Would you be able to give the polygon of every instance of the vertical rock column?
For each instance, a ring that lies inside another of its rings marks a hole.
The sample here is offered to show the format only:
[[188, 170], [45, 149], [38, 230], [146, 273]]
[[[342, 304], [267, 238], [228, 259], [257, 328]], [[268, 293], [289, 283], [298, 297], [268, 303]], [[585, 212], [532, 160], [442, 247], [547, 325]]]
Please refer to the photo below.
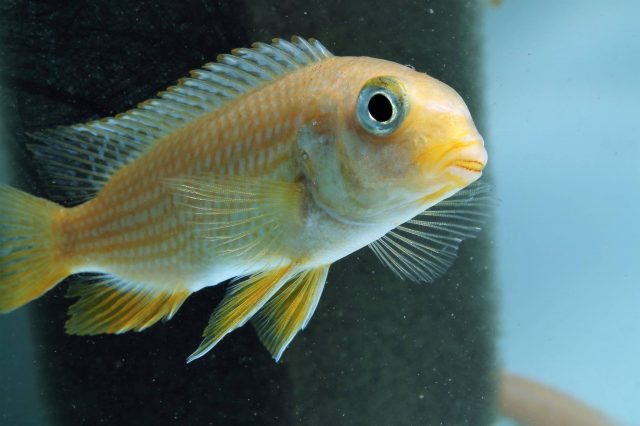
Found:
[[[60, 286], [29, 306], [38, 360], [32, 371], [39, 376], [48, 418], [55, 424], [186, 424], [339, 425], [486, 424], [493, 419], [494, 310], [492, 298], [491, 241], [489, 229], [479, 239], [463, 243], [458, 261], [445, 277], [427, 286], [398, 280], [365, 249], [334, 265], [314, 319], [290, 346], [280, 363], [274, 363], [249, 325], [233, 333], [206, 356], [187, 366], [184, 359], [198, 344], [209, 316], [224, 293], [224, 286], [209, 288], [191, 297], [171, 322], [157, 325], [144, 332], [112, 336], [81, 337], [64, 335], [65, 312], [72, 301], [64, 298], [66, 285]], [[20, 144], [26, 144], [23, 132], [63, 124], [72, 124], [121, 112], [150, 97], [220, 53], [278, 36], [316, 37], [337, 55], [370, 55], [412, 65], [448, 83], [462, 93], [481, 129], [482, 119], [477, 7], [474, 2], [460, 1], [283, 1], [272, 3], [264, 0], [231, 2], [153, 0], [77, 2], [60, 8], [34, 1], [16, 0], [1, 6], [0, 25], [6, 32], [5, 77], [12, 92], [3, 99], [15, 124], [10, 131]], [[26, 342], [12, 342], [13, 348], [3, 345], [0, 351], [24, 350]]]

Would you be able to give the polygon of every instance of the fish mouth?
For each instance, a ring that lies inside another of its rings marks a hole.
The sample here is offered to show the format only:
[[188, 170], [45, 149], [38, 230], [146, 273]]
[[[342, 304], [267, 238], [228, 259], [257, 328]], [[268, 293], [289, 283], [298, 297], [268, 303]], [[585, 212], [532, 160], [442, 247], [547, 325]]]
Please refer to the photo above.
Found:
[[487, 163], [487, 153], [482, 143], [478, 141], [468, 145], [463, 148], [455, 151], [454, 156], [448, 163], [448, 171], [456, 175], [473, 180], [477, 179], [481, 174]]
[[479, 173], [484, 169], [485, 163], [481, 161], [475, 160], [466, 160], [460, 159], [462, 160], [455, 160], [451, 166], [465, 170], [470, 172]]
[[452, 162], [447, 169], [447, 173], [457, 181], [459, 181], [460, 185], [464, 186], [478, 179], [481, 175], [485, 165], [485, 163], [481, 161], [475, 160], [460, 159]]

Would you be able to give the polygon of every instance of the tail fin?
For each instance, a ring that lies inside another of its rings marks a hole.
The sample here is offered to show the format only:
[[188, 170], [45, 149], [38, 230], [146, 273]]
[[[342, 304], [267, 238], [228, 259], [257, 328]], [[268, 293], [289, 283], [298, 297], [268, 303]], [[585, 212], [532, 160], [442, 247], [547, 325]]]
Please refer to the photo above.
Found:
[[5, 185], [0, 185], [0, 313], [9, 312], [33, 300], [49, 290], [69, 274], [65, 265], [56, 259], [53, 223], [55, 214], [61, 207], [51, 202], [25, 193]]

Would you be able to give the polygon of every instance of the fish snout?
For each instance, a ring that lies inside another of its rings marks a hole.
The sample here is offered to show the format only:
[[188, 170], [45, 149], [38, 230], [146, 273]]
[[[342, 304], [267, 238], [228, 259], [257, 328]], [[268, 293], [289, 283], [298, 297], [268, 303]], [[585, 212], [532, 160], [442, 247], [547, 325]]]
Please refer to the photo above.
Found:
[[479, 178], [487, 163], [488, 158], [483, 139], [479, 137], [468, 142], [468, 140], [460, 142], [460, 147], [452, 152], [451, 156], [447, 162], [447, 168], [448, 172], [467, 179], [473, 181]]

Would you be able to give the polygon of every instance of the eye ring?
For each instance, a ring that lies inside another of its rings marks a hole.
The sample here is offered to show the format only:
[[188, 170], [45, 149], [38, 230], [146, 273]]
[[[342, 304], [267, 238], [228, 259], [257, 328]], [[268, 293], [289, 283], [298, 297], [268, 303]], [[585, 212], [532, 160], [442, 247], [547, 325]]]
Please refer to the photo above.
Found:
[[357, 100], [356, 113], [358, 120], [365, 130], [375, 135], [382, 136], [388, 135], [392, 133], [399, 127], [407, 113], [408, 107], [408, 101], [405, 88], [402, 84], [392, 77], [377, 77], [367, 81], [361, 90]]

